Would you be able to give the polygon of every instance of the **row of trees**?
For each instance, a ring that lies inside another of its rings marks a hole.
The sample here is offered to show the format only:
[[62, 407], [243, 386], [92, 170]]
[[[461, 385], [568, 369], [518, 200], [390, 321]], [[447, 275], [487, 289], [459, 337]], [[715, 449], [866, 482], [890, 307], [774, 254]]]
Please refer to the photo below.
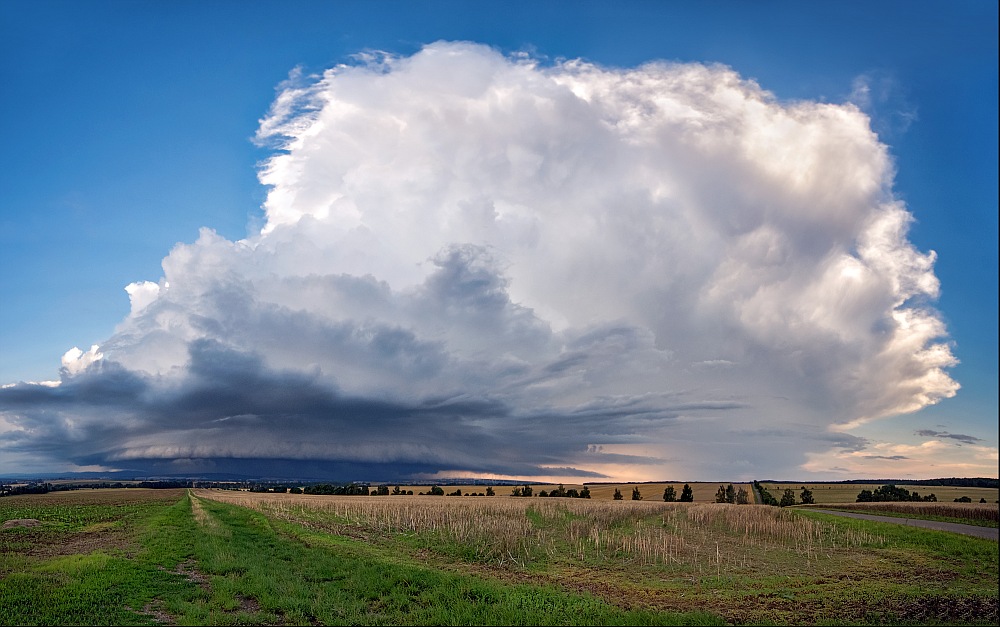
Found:
[[873, 491], [866, 489], [861, 490], [856, 499], [856, 502], [890, 502], [913, 501], [922, 501], [937, 502], [937, 497], [932, 493], [922, 498], [917, 491], [911, 492], [903, 488], [890, 484], [886, 484], [881, 486]]
[[693, 490], [689, 484], [685, 484], [682, 489], [679, 500], [677, 497], [676, 490], [672, 485], [665, 488], [663, 495], [663, 500], [666, 502], [673, 502], [677, 501], [682, 502], [693, 502]]
[[[776, 498], [758, 481], [753, 481], [753, 487], [760, 496], [762, 504], [783, 507], [797, 505], [795, 491], [789, 487], [784, 490], [780, 500]], [[814, 504], [815, 502], [812, 491], [806, 487], [802, 485], [799, 497], [799, 504]]]
[[538, 494], [539, 497], [558, 497], [591, 499], [591, 493], [589, 487], [585, 486], [579, 491], [574, 488], [567, 489], [560, 483], [558, 487], [548, 492], [545, 490], [540, 490]]
[[737, 492], [732, 483], [725, 486], [720, 485], [715, 497], [715, 503], [749, 504], [749, 493], [741, 486]]

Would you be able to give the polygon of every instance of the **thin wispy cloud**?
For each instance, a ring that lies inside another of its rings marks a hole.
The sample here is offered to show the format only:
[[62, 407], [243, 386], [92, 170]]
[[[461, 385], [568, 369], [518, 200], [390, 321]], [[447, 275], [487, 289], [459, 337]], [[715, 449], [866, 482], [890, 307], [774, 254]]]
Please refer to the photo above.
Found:
[[366, 473], [372, 478], [456, 474], [550, 477], [751, 477], [765, 466], [770, 474], [799, 473], [811, 455], [862, 454], [867, 442], [846, 432], [857, 425], [918, 410], [956, 394], [947, 329], [932, 304], [940, 292], [932, 252], [918, 251], [906, 238], [913, 217], [893, 192], [893, 163], [865, 113], [851, 103], [784, 102], [725, 66], [657, 63], [617, 70], [574, 60], [550, 65], [469, 43], [436, 43], [407, 58], [372, 52], [314, 77], [294, 72], [259, 125], [258, 140], [276, 151], [259, 172], [267, 191], [261, 231], [234, 242], [206, 228], [194, 243], [177, 245], [163, 261], [163, 277], [127, 286], [133, 310], [110, 338], [90, 349], [66, 353], [60, 386], [21, 384], [0, 389], [4, 455], [92, 466], [168, 471], [271, 467], [285, 472]]
[[982, 439], [974, 436], [963, 434], [954, 434], [943, 431], [938, 431], [927, 429], [922, 429], [915, 432], [918, 436], [930, 438], [944, 438], [956, 440], [965, 443], [972, 444], [983, 441]]

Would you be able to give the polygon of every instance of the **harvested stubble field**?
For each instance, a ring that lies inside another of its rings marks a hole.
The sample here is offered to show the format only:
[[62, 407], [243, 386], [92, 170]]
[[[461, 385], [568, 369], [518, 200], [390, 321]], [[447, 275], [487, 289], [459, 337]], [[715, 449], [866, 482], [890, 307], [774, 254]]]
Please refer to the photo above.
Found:
[[35, 518], [38, 526], [0, 529], [0, 624], [718, 624], [729, 623], [840, 624], [996, 624], [998, 575], [996, 542], [956, 535], [762, 506], [535, 498], [348, 497], [232, 492], [127, 489], [82, 491], [0, 498], [0, 520]]
[[824, 516], [763, 506], [534, 498], [349, 497], [198, 491], [196, 496], [257, 510], [268, 518], [337, 537], [352, 538], [433, 567], [504, 581], [528, 582], [590, 593], [613, 605], [677, 611], [708, 611], [732, 623], [906, 622], [988, 623], [996, 618], [996, 543], [975, 539]]
[[[856, 483], [846, 484], [772, 483], [761, 483], [775, 498], [780, 498], [785, 489], [792, 489], [798, 499], [802, 487], [807, 487], [812, 491], [816, 504], [854, 503], [859, 493], [863, 490], [876, 490], [880, 484]], [[971, 488], [948, 486], [928, 486], [896, 484], [912, 493], [917, 491], [922, 497], [934, 493], [939, 502], [951, 502], [956, 498], [967, 496], [977, 503], [983, 497], [989, 503], [996, 503], [1000, 495], [1000, 490], [992, 488]]]

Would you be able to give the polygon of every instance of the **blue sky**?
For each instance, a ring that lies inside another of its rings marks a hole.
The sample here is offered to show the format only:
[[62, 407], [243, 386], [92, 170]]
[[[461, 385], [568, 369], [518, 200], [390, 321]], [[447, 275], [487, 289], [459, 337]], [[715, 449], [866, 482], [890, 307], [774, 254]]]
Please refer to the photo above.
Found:
[[[932, 271], [940, 281], [940, 296], [933, 302], [959, 364], [946, 370], [962, 387], [956, 395], [915, 413], [869, 421], [844, 432], [857, 440], [835, 443], [869, 464], [850, 469], [856, 474], [893, 473], [892, 461], [960, 458], [969, 449], [938, 452], [930, 442], [992, 448], [992, 474], [996, 476], [997, 416], [997, 7], [993, 2], [709, 3], [469, 3], [5, 2], [0, 8], [0, 122], [7, 143], [0, 175], [5, 193], [0, 215], [0, 384], [59, 379], [60, 358], [72, 347], [103, 346], [131, 311], [125, 285], [164, 277], [161, 263], [177, 242], [192, 244], [206, 226], [229, 242], [255, 236], [267, 223], [268, 189], [257, 180], [260, 166], [275, 153], [273, 143], [253, 141], [282, 84], [296, 67], [307, 79], [371, 49], [409, 58], [436, 41], [467, 41], [486, 45], [509, 59], [523, 52], [546, 68], [577, 57], [602, 68], [627, 70], [654, 60], [724, 66], [776, 96], [782, 106], [799, 101], [860, 105], [892, 158], [892, 192], [915, 218], [907, 237], [917, 251], [938, 253]], [[531, 476], [530, 464], [608, 474], [655, 472], [686, 472], [669, 447], [657, 448], [632, 427], [606, 441], [583, 437], [573, 445], [626, 457], [597, 463], [561, 451], [548, 461], [510, 460], [474, 472]], [[728, 390], [723, 377], [695, 402], [741, 404], [740, 428], [730, 425], [729, 432], [772, 431], [797, 447], [792, 416], [778, 426], [753, 418], [769, 408], [741, 397], [747, 382]], [[38, 467], [128, 467], [95, 449], [82, 452], [67, 447], [51, 460], [25, 444], [0, 471], [12, 471], [36, 459]], [[814, 457], [773, 466], [753, 459], [729, 474], [762, 477], [808, 471], [829, 479], [846, 470], [817, 446]], [[570, 406], [569, 397], [533, 404], [519, 397], [500, 414], [533, 416], [531, 424], [545, 424], [541, 414]], [[574, 325], [543, 316], [546, 307], [518, 289], [515, 260], [509, 284], [512, 305], [525, 305], [562, 332]], [[51, 398], [38, 396], [7, 406], [23, 434], [30, 431], [25, 407], [44, 408]], [[264, 348], [230, 339], [227, 348], [263, 358], [258, 367], [269, 376], [278, 367]], [[708, 464], [688, 478], [713, 478], [726, 469]], [[612, 393], [610, 383], [591, 399], [572, 397], [578, 408]], [[341, 373], [337, 389], [362, 399], [365, 390], [346, 384]], [[418, 471], [429, 473], [471, 469], [431, 463]], [[670, 420], [697, 420], [680, 410], [660, 408]], [[310, 456], [323, 463], [346, 463], [334, 453]], [[415, 400], [402, 391], [391, 402], [403, 406]], [[603, 322], [633, 319], [619, 312]], [[851, 421], [847, 415], [829, 419], [831, 424]], [[659, 333], [656, 349], [670, 350]], [[941, 467], [962, 474], [950, 460]], [[828, 407], [806, 404], [820, 415]]]

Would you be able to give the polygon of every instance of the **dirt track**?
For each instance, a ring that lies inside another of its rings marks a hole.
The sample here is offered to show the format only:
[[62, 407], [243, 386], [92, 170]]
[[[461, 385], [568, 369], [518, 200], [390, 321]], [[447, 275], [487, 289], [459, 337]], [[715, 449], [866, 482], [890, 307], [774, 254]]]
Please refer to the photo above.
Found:
[[958, 533], [998, 541], [1000, 529], [992, 527], [983, 527], [972, 525], [918, 519], [862, 514], [835, 510], [817, 509], [810, 508], [809, 510], [823, 513], [873, 521], [893, 523]]

